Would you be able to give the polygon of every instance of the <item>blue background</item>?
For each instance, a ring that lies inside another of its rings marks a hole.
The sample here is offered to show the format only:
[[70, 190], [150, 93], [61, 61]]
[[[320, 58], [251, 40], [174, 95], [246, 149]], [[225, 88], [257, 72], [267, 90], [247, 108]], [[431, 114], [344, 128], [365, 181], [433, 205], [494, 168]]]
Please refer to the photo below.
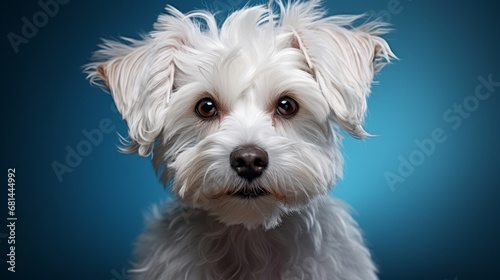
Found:
[[[372, 1], [355, 1], [339, 0], [326, 3], [330, 14], [371, 12], [383, 16], [393, 24], [395, 31], [385, 37], [401, 60], [383, 69], [370, 98], [366, 129], [379, 137], [361, 141], [345, 138], [345, 176], [332, 193], [352, 205], [380, 270], [380, 279], [500, 279], [500, 234], [499, 125], [500, 86], [474, 109], [456, 130], [442, 117], [445, 112], [473, 96], [480, 76], [500, 82], [500, 23], [497, 6], [491, 1], [419, 1], [402, 0], [398, 12], [388, 12], [388, 0]], [[59, 7], [59, 12], [15, 53], [7, 37], [9, 31], [20, 35], [23, 15], [30, 19], [42, 8], [34, 1], [11, 1], [2, 7], [1, 67], [2, 71], [2, 175], [5, 181], [0, 204], [7, 205], [7, 168], [15, 166], [17, 179], [16, 274], [7, 273], [6, 207], [1, 206], [0, 247], [0, 274], [2, 279], [128, 279], [123, 273], [130, 265], [133, 244], [143, 227], [143, 215], [153, 203], [159, 203], [169, 195], [156, 178], [149, 160], [117, 152], [118, 139], [116, 132], [126, 135], [124, 123], [113, 108], [111, 97], [88, 85], [80, 66], [88, 62], [101, 37], [136, 36], [141, 32], [148, 32], [167, 1], [120, 1], [74, 0]], [[59, 181], [52, 168], [53, 161], [65, 164], [68, 147], [75, 150], [86, 138], [82, 131], [97, 129], [102, 119], [109, 119], [115, 131], [103, 134], [103, 142], [96, 144], [85, 158]], [[244, 5], [243, 0], [222, 0], [208, 4], [204, 1], [168, 1], [183, 12], [197, 8], [221, 10], [221, 20], [230, 9]], [[441, 128], [447, 136], [445, 143], [436, 143], [434, 150], [422, 159], [415, 141], [430, 138], [435, 128]], [[396, 175], [402, 158], [408, 160], [412, 155], [417, 162], [412, 173], [390, 188], [385, 176], [388, 171]]]

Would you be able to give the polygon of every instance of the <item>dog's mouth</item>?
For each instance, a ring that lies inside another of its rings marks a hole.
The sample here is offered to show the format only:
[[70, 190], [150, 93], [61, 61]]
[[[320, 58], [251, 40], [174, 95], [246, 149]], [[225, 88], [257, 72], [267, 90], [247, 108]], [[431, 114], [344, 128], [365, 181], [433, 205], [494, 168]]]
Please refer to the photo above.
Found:
[[245, 199], [253, 199], [270, 194], [268, 191], [261, 187], [257, 187], [255, 188], [243, 188], [236, 192], [230, 193], [231, 196], [233, 196]]

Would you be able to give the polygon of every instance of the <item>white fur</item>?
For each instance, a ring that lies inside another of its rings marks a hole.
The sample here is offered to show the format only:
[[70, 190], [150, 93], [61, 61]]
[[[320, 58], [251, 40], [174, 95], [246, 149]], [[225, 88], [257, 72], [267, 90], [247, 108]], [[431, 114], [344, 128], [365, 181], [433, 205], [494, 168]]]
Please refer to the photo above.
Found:
[[170, 201], [163, 210], [155, 210], [147, 228], [139, 240], [137, 254], [139, 261], [136, 272], [138, 279], [292, 279], [363, 280], [378, 279], [368, 251], [364, 246], [356, 224], [346, 211], [343, 204], [331, 198], [323, 198], [313, 200], [299, 212], [284, 217], [281, 225], [273, 230], [258, 228], [250, 230], [240, 225], [227, 226], [219, 222], [206, 212], [182, 206], [179, 202]]
[[[168, 202], [164, 210], [157, 211], [139, 242], [135, 279], [376, 279], [376, 270], [355, 223], [339, 202], [329, 197], [328, 192], [342, 174], [342, 157], [339, 149], [341, 138], [339, 128], [343, 128], [353, 136], [361, 138], [368, 136], [361, 126], [366, 112], [366, 100], [375, 73], [394, 56], [385, 40], [379, 37], [387, 31], [385, 24], [375, 21], [352, 27], [361, 16], [327, 16], [319, 7], [319, 1], [278, 4], [278, 11], [273, 11], [273, 5], [248, 7], [231, 14], [219, 28], [212, 14], [205, 11], [197, 11], [184, 15], [169, 5], [167, 14], [160, 15], [153, 31], [139, 40], [124, 39], [124, 43], [105, 40], [86, 69], [91, 82], [110, 90], [118, 109], [128, 124], [130, 141], [124, 151], [144, 156], [152, 154], [155, 167], [165, 185], [171, 184], [176, 201]], [[251, 182], [239, 177], [230, 165], [229, 158], [232, 151], [244, 145], [256, 145], [269, 154], [269, 164], [262, 175]], [[194, 109], [199, 99], [211, 97], [217, 105], [218, 116], [210, 120], [201, 120]], [[299, 103], [299, 112], [291, 118], [284, 118], [275, 113], [276, 103], [287, 95]], [[270, 195], [244, 199], [230, 194], [246, 187], [259, 187], [269, 191]]]

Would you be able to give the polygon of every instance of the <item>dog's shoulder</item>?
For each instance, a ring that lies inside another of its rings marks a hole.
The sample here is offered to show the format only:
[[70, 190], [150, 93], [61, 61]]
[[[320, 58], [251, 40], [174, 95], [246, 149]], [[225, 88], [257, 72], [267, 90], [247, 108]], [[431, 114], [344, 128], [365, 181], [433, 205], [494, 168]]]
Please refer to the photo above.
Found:
[[195, 228], [201, 225], [194, 220], [203, 220], [204, 213], [195, 209], [185, 207], [182, 203], [175, 199], [169, 199], [160, 206], [154, 206], [148, 215], [146, 227], [137, 242], [135, 252], [137, 262], [135, 265], [135, 269], [131, 270], [133, 279], [183, 279], [187, 272], [196, 279], [202, 279], [202, 275], [196, 275], [196, 271], [194, 268], [198, 265], [198, 260], [195, 247], [191, 241], [194, 238], [193, 233], [199, 231]]
[[305, 209], [299, 213], [289, 216], [283, 223], [282, 231], [296, 233], [288, 238], [294, 238], [297, 248], [293, 248], [295, 252], [301, 252], [299, 256], [291, 259], [287, 273], [295, 277], [299, 275], [306, 275], [302, 279], [354, 279], [373, 280], [377, 279], [376, 272], [377, 270], [373, 262], [369, 251], [365, 246], [362, 234], [357, 223], [351, 215], [351, 208], [345, 203], [338, 199], [329, 196], [325, 196], [314, 201]]

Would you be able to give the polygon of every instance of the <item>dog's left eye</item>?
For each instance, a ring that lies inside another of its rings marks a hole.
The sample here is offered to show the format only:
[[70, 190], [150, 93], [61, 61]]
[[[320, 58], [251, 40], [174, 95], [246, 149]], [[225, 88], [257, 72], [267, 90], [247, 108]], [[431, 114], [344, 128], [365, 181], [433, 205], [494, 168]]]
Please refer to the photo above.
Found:
[[276, 112], [278, 114], [284, 117], [291, 117], [297, 113], [299, 107], [297, 102], [293, 99], [289, 97], [285, 97], [281, 99], [280, 99], [277, 105]]
[[197, 104], [195, 108], [195, 111], [200, 117], [205, 118], [210, 118], [216, 116], [218, 111], [217, 110], [215, 103], [212, 99], [208, 98], [205, 98], [200, 100]]

